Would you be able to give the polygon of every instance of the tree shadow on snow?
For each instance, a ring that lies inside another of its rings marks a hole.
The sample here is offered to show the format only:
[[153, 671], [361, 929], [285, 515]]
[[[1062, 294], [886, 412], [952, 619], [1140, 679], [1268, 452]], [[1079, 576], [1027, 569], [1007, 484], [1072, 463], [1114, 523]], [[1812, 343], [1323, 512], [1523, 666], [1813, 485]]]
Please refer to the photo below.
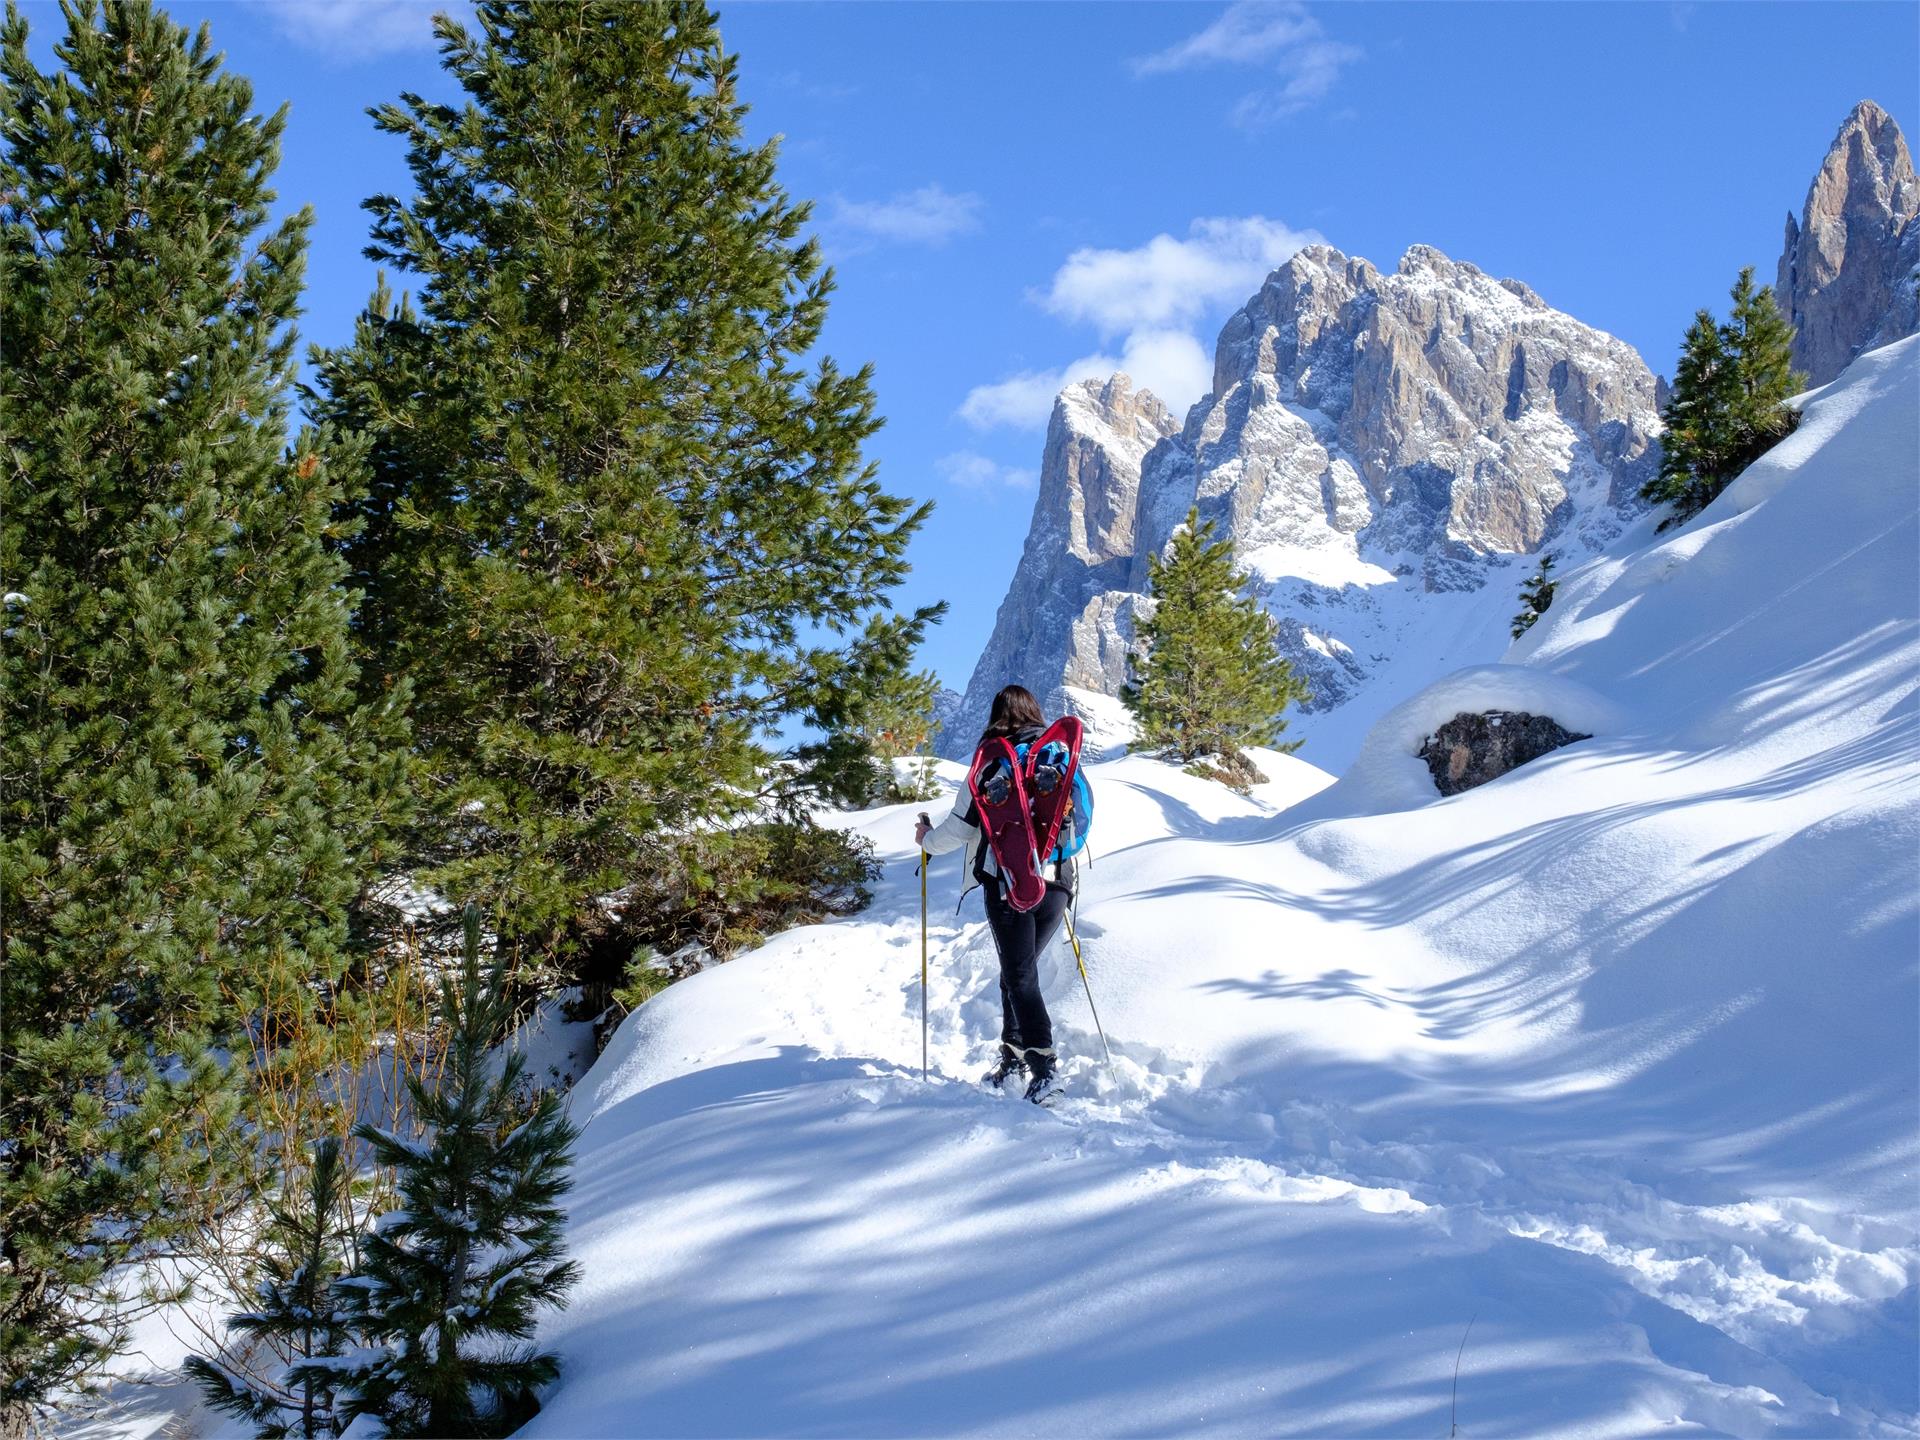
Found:
[[[1673, 1365], [1730, 1385], [1766, 1385], [1798, 1407], [1809, 1398], [1787, 1372], [1707, 1328], [1634, 1295], [1600, 1262], [1470, 1226], [1463, 1232], [1416, 1214], [1372, 1214], [1349, 1204], [1293, 1205], [1191, 1179], [1094, 1140], [1062, 1119], [952, 1083], [924, 1086], [879, 1065], [792, 1050], [667, 1081], [598, 1116], [584, 1139], [579, 1187], [572, 1201], [574, 1246], [589, 1268], [582, 1295], [540, 1338], [561, 1348], [568, 1376], [527, 1435], [1346, 1434], [1429, 1436], [1446, 1432], [1452, 1363], [1467, 1317], [1479, 1314], [1461, 1374], [1461, 1433], [1492, 1436], [1537, 1430], [1544, 1416], [1573, 1431], [1674, 1401]], [[1697, 1433], [1737, 1433], [1741, 1408], [1719, 1414], [1685, 1401]], [[1596, 1356], [1591, 1337], [1637, 1331], [1653, 1340]], [[648, 1259], [624, 1279], [618, 1257], [638, 1249]]]

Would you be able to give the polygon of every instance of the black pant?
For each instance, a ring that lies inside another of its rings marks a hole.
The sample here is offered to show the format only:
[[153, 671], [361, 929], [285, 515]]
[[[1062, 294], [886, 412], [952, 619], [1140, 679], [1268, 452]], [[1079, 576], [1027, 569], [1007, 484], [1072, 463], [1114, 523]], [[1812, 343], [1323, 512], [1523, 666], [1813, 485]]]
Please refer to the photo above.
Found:
[[1058, 930], [1072, 894], [1066, 887], [1048, 883], [1043, 901], [1031, 911], [1017, 912], [1003, 899], [1000, 884], [990, 879], [983, 887], [987, 918], [1000, 959], [1003, 1018], [1002, 1043], [1023, 1049], [1051, 1050], [1053, 1043], [1050, 1018], [1040, 989], [1037, 960]]

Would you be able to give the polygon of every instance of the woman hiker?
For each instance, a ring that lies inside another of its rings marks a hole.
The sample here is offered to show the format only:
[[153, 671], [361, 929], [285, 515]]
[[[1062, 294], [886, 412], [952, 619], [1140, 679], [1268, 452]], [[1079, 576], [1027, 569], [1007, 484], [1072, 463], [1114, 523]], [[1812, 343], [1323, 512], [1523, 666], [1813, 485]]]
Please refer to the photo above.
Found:
[[[1014, 910], [1005, 900], [997, 863], [983, 833], [971, 794], [966, 792], [950, 814], [936, 826], [923, 815], [915, 829], [916, 840], [930, 856], [967, 846], [965, 867], [982, 885], [987, 917], [999, 956], [1003, 1023], [999, 1058], [983, 1079], [997, 1090], [1015, 1071], [1031, 1075], [1024, 1097], [1039, 1104], [1059, 1088], [1051, 1022], [1039, 983], [1038, 958], [1057, 932], [1072, 897], [1076, 869], [1072, 859], [1042, 866], [1045, 895], [1039, 906], [1024, 912]], [[1036, 741], [1047, 725], [1037, 699], [1023, 686], [1008, 685], [994, 697], [988, 723], [976, 746], [1001, 736], [1017, 747]]]

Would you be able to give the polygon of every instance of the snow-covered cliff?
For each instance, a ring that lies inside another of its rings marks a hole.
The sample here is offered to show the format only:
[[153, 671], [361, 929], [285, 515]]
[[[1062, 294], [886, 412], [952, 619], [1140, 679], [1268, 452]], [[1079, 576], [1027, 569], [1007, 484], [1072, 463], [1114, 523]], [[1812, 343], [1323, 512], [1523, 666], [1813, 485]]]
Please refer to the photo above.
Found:
[[1120, 373], [1105, 381], [1087, 380], [1066, 387], [1056, 400], [1049, 426], [1036, 502], [1022, 557], [998, 612], [993, 633], [959, 704], [943, 725], [940, 752], [956, 758], [970, 754], [996, 691], [1009, 682], [1029, 685], [1055, 712], [1065, 707], [1061, 687], [1072, 686], [1085, 693], [1114, 695], [1126, 678], [1126, 649], [1131, 640], [1128, 575], [1139, 549], [1136, 521], [1142, 462], [1158, 443], [1177, 432], [1177, 421], [1159, 399]]

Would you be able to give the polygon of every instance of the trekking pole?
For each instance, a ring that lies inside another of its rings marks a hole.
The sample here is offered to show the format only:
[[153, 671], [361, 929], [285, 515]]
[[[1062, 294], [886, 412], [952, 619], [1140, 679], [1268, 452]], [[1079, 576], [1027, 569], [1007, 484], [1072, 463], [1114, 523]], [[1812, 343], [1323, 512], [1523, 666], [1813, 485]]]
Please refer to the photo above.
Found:
[[[928, 969], [927, 950], [927, 874], [928, 852], [921, 846], [919, 867], [921, 912], [921, 970], [920, 989], [923, 1053], [922, 1073], [923, 1083], [928, 1079], [928, 1037], [927, 992]], [[923, 812], [918, 818], [924, 823], [930, 823], [927, 815]]]
[[1110, 1049], [1094, 1003], [1088, 976], [1073, 924], [1072, 915], [1070, 910], [1066, 916], [1067, 930], [1078, 968], [1089, 1003], [1089, 1007], [1101, 1041], [1108, 1069], [1112, 1070], [1112, 1059]]

